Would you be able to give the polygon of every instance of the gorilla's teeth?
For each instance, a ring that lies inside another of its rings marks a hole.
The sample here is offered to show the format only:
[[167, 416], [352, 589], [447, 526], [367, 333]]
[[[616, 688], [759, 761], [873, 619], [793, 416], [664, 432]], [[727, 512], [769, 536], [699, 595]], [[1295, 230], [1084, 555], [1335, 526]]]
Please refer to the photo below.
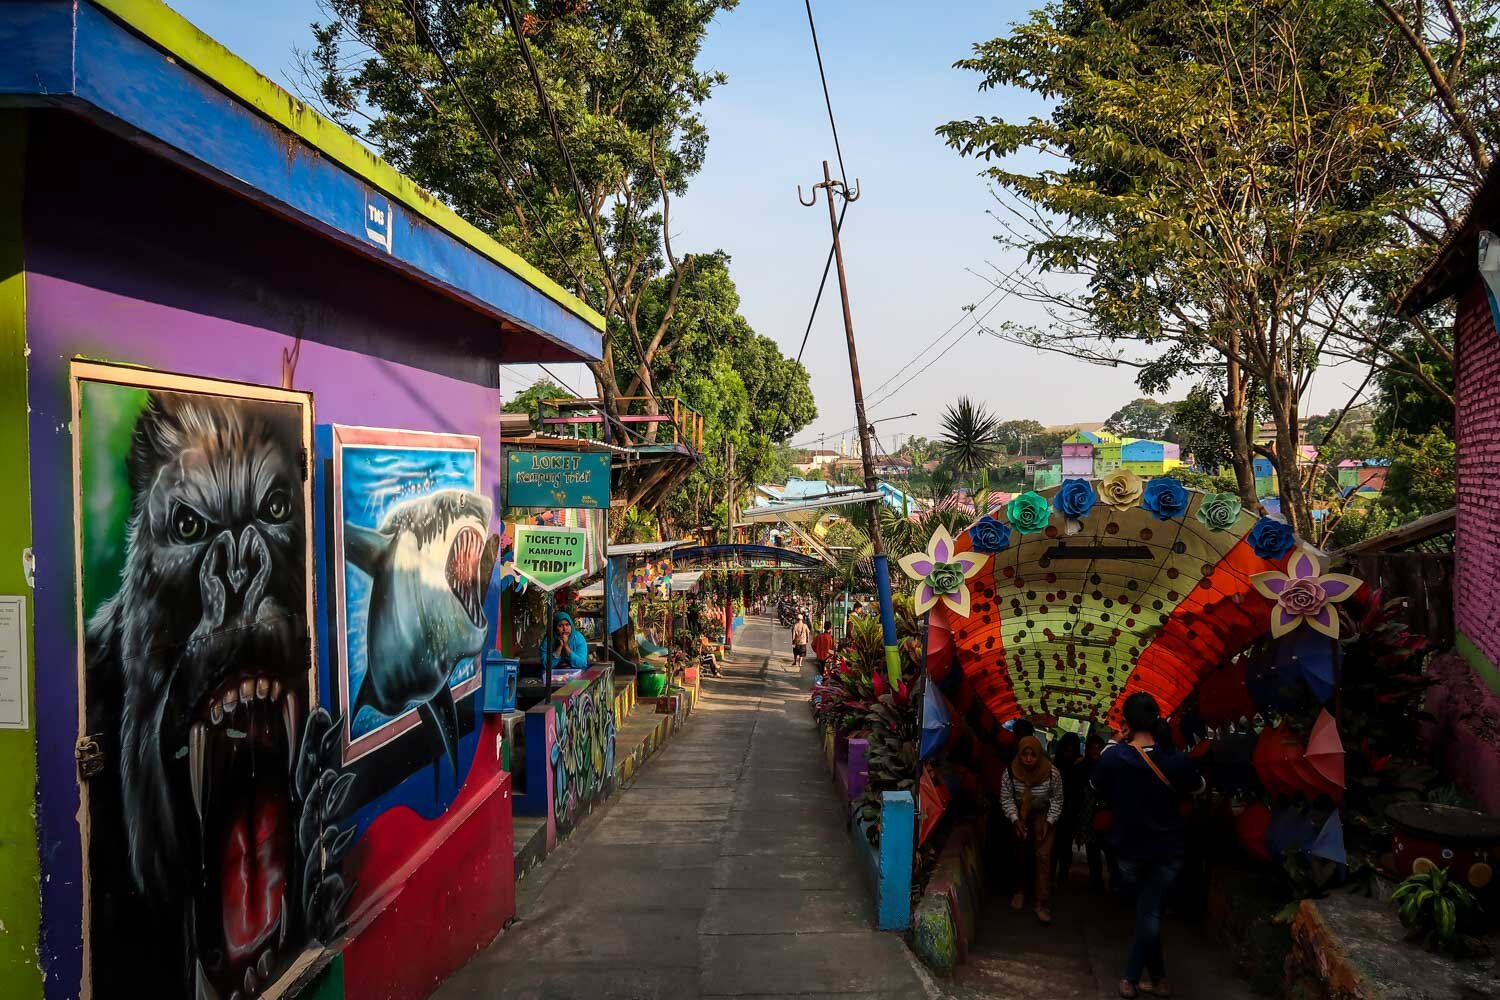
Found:
[[281, 696], [282, 686], [280, 680], [273, 680], [271, 686], [270, 699], [274, 701], [279, 701]]
[[270, 692], [270, 680], [263, 676], [257, 679], [255, 683], [255, 694], [258, 699], [263, 700], [267, 698]]
[[237, 707], [239, 699], [237, 690], [234, 686], [230, 686], [223, 696], [223, 706], [225, 714], [229, 715], [233, 713]]
[[206, 759], [207, 726], [198, 721], [191, 726], [189, 736], [189, 759], [191, 792], [201, 826], [204, 816], [203, 800], [204, 784], [204, 774]]
[[282, 703], [282, 708], [289, 760], [289, 771], [295, 770], [296, 762], [296, 744], [299, 720], [297, 699], [294, 692], [288, 690]]
[[268, 947], [261, 955], [257, 963], [256, 968], [257, 973], [262, 981], [268, 981], [270, 972], [272, 960], [272, 951]]
[[256, 681], [247, 678], [241, 682], [239, 690], [240, 700], [245, 703], [249, 702], [255, 697], [256, 687]]
[[201, 961], [197, 961], [195, 973], [195, 1000], [219, 1000], [217, 992], [208, 977], [202, 965]]
[[243, 982], [244, 993], [248, 997], [254, 997], [257, 993], [258, 982], [254, 968], [247, 968], [244, 975]]
[[211, 722], [216, 725], [220, 723], [224, 717], [224, 710], [220, 703], [216, 702], [211, 704], [210, 714]]

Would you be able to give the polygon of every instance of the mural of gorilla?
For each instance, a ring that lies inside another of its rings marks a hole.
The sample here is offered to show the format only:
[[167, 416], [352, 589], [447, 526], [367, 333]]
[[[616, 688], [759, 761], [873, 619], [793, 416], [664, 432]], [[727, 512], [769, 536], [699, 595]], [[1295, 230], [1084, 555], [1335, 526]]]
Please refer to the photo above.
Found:
[[127, 524], [84, 524], [84, 532], [119, 532], [125, 541], [125, 563], [118, 591], [90, 614], [86, 633], [87, 726], [105, 751], [105, 770], [89, 781], [91, 976], [95, 995], [247, 999], [260, 995], [310, 943], [336, 937], [350, 892], [336, 865], [353, 835], [332, 825], [350, 783], [337, 772], [337, 730], [323, 710], [309, 712], [310, 637], [306, 615], [307, 578], [301, 411], [293, 404], [154, 390], [134, 426], [127, 463], [131, 500]]

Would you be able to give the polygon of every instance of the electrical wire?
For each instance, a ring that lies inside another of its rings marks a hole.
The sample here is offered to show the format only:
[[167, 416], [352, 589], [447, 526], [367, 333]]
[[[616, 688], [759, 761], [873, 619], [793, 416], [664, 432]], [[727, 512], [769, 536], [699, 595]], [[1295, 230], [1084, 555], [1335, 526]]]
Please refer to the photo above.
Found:
[[[847, 173], [844, 162], [833, 108], [810, 1], [804, 0], [824, 97], [842, 182], [847, 192]], [[823, 296], [835, 257], [835, 238], [830, 244], [816, 294], [796, 357], [796, 363], [801, 363]], [[778, 408], [776, 417], [769, 425], [768, 435], [774, 437], [776, 428], [785, 414], [785, 399]], [[847, 198], [840, 209], [835, 227], [836, 233], [841, 233], [843, 221], [849, 205]]]
[[[920, 369], [895, 388], [887, 392], [869, 405], [870, 410], [883, 405], [891, 400], [913, 381], [931, 368], [956, 346], [964, 341], [971, 333], [980, 328], [984, 319], [1002, 304], [1020, 285], [1026, 276], [1020, 274], [1021, 266], [1010, 271], [1011, 284], [1004, 286], [997, 283], [997, 287], [1004, 287], [1004, 294], [987, 308], [984, 312], [974, 317], [970, 326], [958, 337], [952, 341]], [[893, 378], [901, 375], [915, 363], [915, 359], [904, 366]]]
[[532, 202], [494, 137], [485, 124], [432, 35], [414, 0], [409, 0], [408, 7], [414, 23], [421, 35], [425, 46], [437, 59], [444, 75], [459, 97], [476, 129], [480, 132], [515, 191], [514, 195], [507, 189], [501, 188], [514, 206], [517, 195], [524, 202], [560, 263], [574, 282], [574, 286], [582, 295], [587, 286], [559, 246], [545, 223], [545, 219]]
[[[587, 224], [598, 256], [602, 274], [609, 285], [613, 286], [608, 255], [593, 216], [585, 209], [586, 199], [571, 156], [565, 143], [557, 117], [544, 85], [511, 0], [501, 0], [508, 21], [542, 109], [546, 115], [553, 139], [564, 161], [574, 192], [577, 212]], [[680, 442], [687, 442], [687, 436], [674, 412], [669, 409], [652, 381], [644, 386], [656, 402], [669, 416]], [[702, 454], [689, 446], [696, 465], [702, 463]], [[637, 338], [634, 345], [644, 364], [644, 351]]]

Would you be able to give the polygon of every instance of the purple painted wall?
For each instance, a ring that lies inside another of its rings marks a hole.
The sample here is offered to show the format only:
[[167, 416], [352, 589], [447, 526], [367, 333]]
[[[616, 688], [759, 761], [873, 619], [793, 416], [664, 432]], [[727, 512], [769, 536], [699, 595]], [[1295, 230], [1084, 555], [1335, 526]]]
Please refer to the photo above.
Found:
[[[293, 387], [315, 393], [315, 421], [482, 435], [482, 491], [499, 506], [498, 393], [495, 368], [503, 343], [496, 327], [450, 300], [371, 265], [351, 260], [331, 244], [264, 215], [218, 189], [58, 115], [35, 115], [44, 122], [33, 141], [26, 204], [30, 422], [36, 574], [36, 731], [38, 744], [39, 834], [43, 871], [43, 955], [49, 997], [76, 997], [81, 971], [81, 862], [74, 746], [78, 715], [72, 460], [68, 365], [76, 357], [274, 386], [282, 383], [283, 355], [302, 341]], [[422, 783], [431, 806], [433, 779], [427, 772], [410, 779]], [[319, 643], [328, 638], [320, 593]], [[477, 738], [470, 738], [462, 751], [470, 759]]]

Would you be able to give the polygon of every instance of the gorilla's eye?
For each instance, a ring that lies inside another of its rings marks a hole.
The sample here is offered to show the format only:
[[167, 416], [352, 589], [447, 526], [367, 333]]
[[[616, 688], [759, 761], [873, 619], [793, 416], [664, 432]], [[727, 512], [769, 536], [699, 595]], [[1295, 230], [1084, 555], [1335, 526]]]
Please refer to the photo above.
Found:
[[207, 537], [209, 524], [207, 520], [194, 509], [178, 501], [173, 507], [170, 524], [172, 539], [179, 543], [189, 544], [201, 542]]
[[278, 487], [267, 493], [261, 504], [257, 514], [258, 518], [264, 521], [272, 523], [283, 523], [290, 519], [292, 512], [292, 505], [291, 498], [287, 490]]

